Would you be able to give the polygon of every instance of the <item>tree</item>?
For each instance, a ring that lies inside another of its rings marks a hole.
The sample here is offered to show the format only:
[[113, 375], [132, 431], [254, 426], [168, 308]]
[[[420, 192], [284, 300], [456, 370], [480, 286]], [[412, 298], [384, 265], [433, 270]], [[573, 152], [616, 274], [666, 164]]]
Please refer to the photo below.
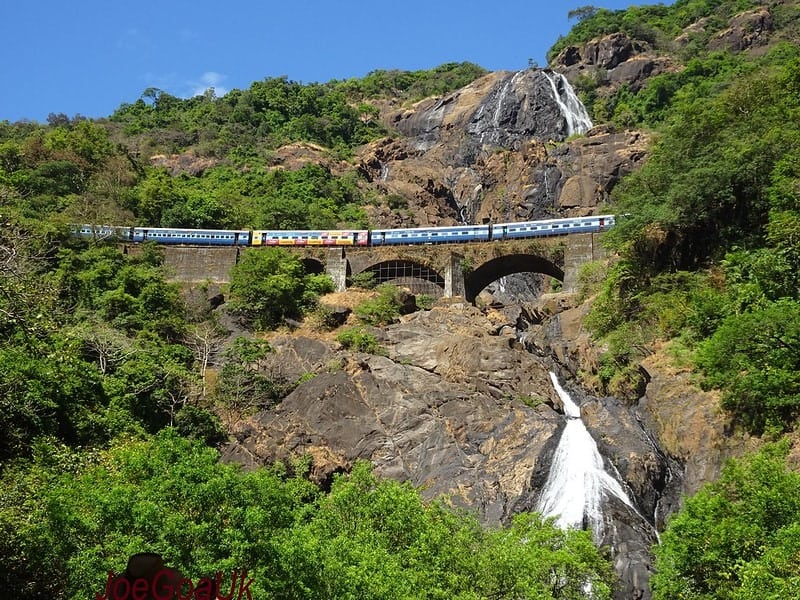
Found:
[[228, 332], [213, 318], [190, 326], [186, 332], [184, 342], [195, 353], [195, 360], [199, 373], [202, 388], [200, 393], [201, 397], [206, 397], [206, 377], [208, 368], [214, 364], [215, 358], [222, 348]]
[[[281, 543], [283, 575], [277, 581], [311, 590], [314, 597], [358, 597], [368, 599], [398, 598], [525, 599], [585, 598], [584, 589], [588, 586], [597, 600], [610, 597], [612, 576], [609, 564], [601, 558], [586, 531], [562, 531], [535, 515], [519, 515], [509, 528], [486, 530], [470, 515], [453, 512], [437, 502], [425, 503], [412, 485], [377, 479], [368, 463], [361, 461], [355, 464], [350, 474], [335, 477], [329, 494], [320, 498], [318, 508], [307, 522], [299, 523], [293, 532], [295, 547]], [[288, 595], [288, 590], [275, 590], [278, 597]]]
[[257, 329], [268, 329], [276, 327], [286, 318], [297, 318], [305, 311], [315, 308], [317, 295], [333, 290], [333, 285], [329, 277], [305, 273], [303, 265], [299, 258], [278, 248], [247, 249], [232, 270], [230, 289], [231, 293], [230, 310], [241, 317], [249, 325]]
[[797, 559], [800, 542], [800, 475], [787, 469], [786, 460], [790, 445], [785, 441], [765, 446], [758, 454], [727, 464], [718, 481], [705, 486], [694, 496], [688, 499], [679, 513], [673, 516], [655, 551], [657, 556], [655, 576], [651, 579], [655, 600], [672, 600], [679, 597], [688, 600], [748, 600], [754, 598], [773, 600], [796, 597], [800, 591], [800, 563]]
[[14, 590], [14, 597], [27, 600], [38, 598], [88, 598], [102, 591], [108, 569], [121, 572], [129, 555], [146, 550], [159, 552], [169, 564], [193, 580], [222, 571], [228, 578], [233, 569], [249, 569], [255, 582], [251, 588], [253, 597], [264, 597], [276, 560], [271, 540], [293, 525], [295, 511], [318, 493], [308, 481], [284, 478], [279, 469], [259, 469], [248, 474], [231, 465], [219, 462], [219, 453], [199, 442], [183, 439], [171, 428], [150, 439], [118, 441], [107, 451], [75, 451], [43, 440], [37, 445], [32, 464], [21, 464], [3, 472], [0, 493], [0, 590]]
[[226, 424], [229, 428], [240, 418], [254, 409], [266, 407], [282, 397], [286, 387], [276, 380], [274, 374], [268, 371], [267, 357], [275, 351], [267, 341], [240, 336], [224, 351], [223, 364], [215, 391], [217, 402], [226, 415]]
[[586, 5], [570, 10], [568, 13], [568, 20], [577, 19], [579, 22], [585, 19], [593, 17], [597, 13], [598, 9], [597, 7], [590, 5]]
[[696, 362], [706, 375], [705, 386], [722, 388], [724, 393], [722, 402], [724, 407], [730, 410], [753, 432], [762, 433], [766, 428], [782, 430], [791, 427], [800, 412], [800, 304], [790, 300], [782, 300], [750, 312], [731, 315], [725, 319], [715, 333], [698, 348]]

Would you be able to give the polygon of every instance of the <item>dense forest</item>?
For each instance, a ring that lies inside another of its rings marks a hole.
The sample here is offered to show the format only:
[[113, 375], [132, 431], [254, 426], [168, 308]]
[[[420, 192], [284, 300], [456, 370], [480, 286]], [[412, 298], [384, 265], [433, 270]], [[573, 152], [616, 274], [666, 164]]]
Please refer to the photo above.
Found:
[[[247, 567], [255, 598], [582, 598], [588, 583], [595, 598], [611, 597], [611, 566], [584, 531], [563, 532], [533, 515], [520, 516], [506, 529], [484, 530], [472, 516], [422, 499], [411, 486], [378, 480], [365, 463], [321, 488], [309, 482], [304, 461], [247, 472], [220, 462], [217, 448], [226, 438], [226, 419], [279, 402], [297, 385], [260, 368], [273, 348], [252, 334], [234, 339], [207, 302], [188, 297], [164, 277], [163, 258], [153, 246], [130, 256], [109, 245], [72, 240], [69, 222], [107, 222], [156, 226], [318, 228], [369, 225], [369, 206], [397, 203], [364, 183], [356, 169], [338, 171], [315, 163], [295, 170], [273, 169], [276, 149], [295, 143], [311, 144], [345, 164], [358, 146], [391, 134], [378, 117], [384, 101], [410, 102], [460, 88], [485, 73], [477, 64], [452, 63], [424, 72], [375, 71], [362, 79], [308, 85], [273, 77], [217, 98], [213, 92], [185, 100], [154, 88], [102, 120], [51, 114], [46, 124], [0, 122], [0, 476], [0, 591], [18, 598], [84, 598], [102, 590], [107, 569], [122, 570], [126, 556], [147, 548], [192, 578]], [[787, 469], [788, 450], [800, 413], [800, 8], [796, 2], [769, 2], [780, 37], [757, 53], [710, 50], [708, 40], [736, 14], [765, 5], [753, 0], [679, 0], [674, 3], [612, 11], [586, 6], [571, 12], [577, 24], [548, 54], [620, 30], [679, 61], [680, 67], [653, 77], [640, 89], [605, 87], [601, 72], [575, 83], [594, 121], [649, 130], [655, 140], [647, 163], [613, 190], [612, 209], [623, 218], [606, 239], [617, 259], [609, 270], [586, 268], [582, 292], [594, 301], [588, 322], [598, 345], [606, 349], [592, 382], [616, 397], [632, 399], [642, 383], [637, 363], [658, 344], [695, 371], [699, 385], [720, 390], [722, 406], [742, 429], [766, 441], [761, 453], [731, 464], [673, 518], [657, 547], [656, 599], [786, 598], [800, 596], [800, 475]], [[250, 332], [272, 328], [286, 317], [317, 319], [321, 327], [336, 327], [317, 299], [332, 288], [327, 277], [305, 273], [299, 259], [276, 250], [244, 255], [231, 278], [229, 309]], [[384, 288], [356, 312], [364, 325], [388, 322], [399, 312], [397, 289]], [[201, 174], [173, 174], [149, 157], [184, 153], [207, 161]], [[359, 327], [339, 332], [341, 344], [377, 353], [377, 340]], [[674, 38], [702, 19], [686, 44], [675, 46]], [[219, 355], [216, 379], [207, 374], [211, 355]]]
[[[794, 434], [800, 414], [800, 136], [797, 117], [800, 112], [800, 48], [797, 44], [800, 8], [796, 3], [685, 1], [670, 6], [634, 7], [626, 11], [587, 10], [579, 24], [553, 50], [606, 33], [622, 30], [664, 52], [677, 52], [685, 67], [655, 76], [636, 94], [624, 86], [604, 95], [591, 77], [583, 82], [582, 93], [595, 117], [652, 131], [656, 138], [646, 165], [613, 190], [614, 209], [624, 217], [606, 240], [620, 258], [601, 282], [587, 274], [587, 293], [598, 292], [588, 322], [598, 342], [607, 348], [596, 376], [606, 391], [632, 399], [642, 382], [637, 362], [663, 341], [677, 363], [692, 366], [702, 387], [721, 390], [721, 403], [742, 429], [772, 442]], [[785, 441], [755, 457], [729, 467], [721, 479], [693, 498], [672, 522], [656, 552], [658, 574], [653, 582], [654, 598], [780, 598], [797, 596], [800, 586], [797, 487], [800, 476], [786, 469], [787, 448]], [[755, 53], [707, 50], [709, 39], [736, 13], [769, 5], [779, 33], [775, 42]], [[677, 50], [668, 41], [700, 18], [706, 25]]]

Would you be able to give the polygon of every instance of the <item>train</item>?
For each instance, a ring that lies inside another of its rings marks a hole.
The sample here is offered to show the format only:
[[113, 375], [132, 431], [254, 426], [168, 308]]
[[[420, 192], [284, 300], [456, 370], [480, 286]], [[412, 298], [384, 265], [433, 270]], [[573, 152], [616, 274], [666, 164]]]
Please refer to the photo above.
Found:
[[200, 246], [349, 246], [361, 247], [498, 241], [580, 233], [592, 233], [605, 231], [615, 224], [615, 215], [605, 215], [491, 224], [412, 228], [358, 230], [354, 229], [332, 230], [240, 230], [131, 227], [103, 225], [75, 225], [72, 229], [74, 235], [87, 239], [112, 239], [116, 241], [139, 243], [151, 241], [161, 244]]

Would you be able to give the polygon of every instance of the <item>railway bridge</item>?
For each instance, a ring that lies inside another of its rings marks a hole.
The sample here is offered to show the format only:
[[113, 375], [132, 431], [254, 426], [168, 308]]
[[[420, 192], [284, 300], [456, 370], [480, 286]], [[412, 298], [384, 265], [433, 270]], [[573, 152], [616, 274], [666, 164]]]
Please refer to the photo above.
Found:
[[[330, 275], [339, 291], [344, 291], [354, 277], [362, 273], [372, 273], [376, 281], [394, 283], [408, 287], [415, 293], [425, 293], [438, 297], [462, 297], [471, 303], [486, 286], [502, 277], [516, 273], [540, 273], [561, 281], [563, 292], [576, 291], [578, 271], [583, 263], [603, 257], [604, 253], [597, 233], [579, 233], [564, 236], [485, 242], [424, 245], [369, 247], [337, 247], [283, 246], [289, 251], [300, 254], [309, 272], [325, 272]], [[172, 280], [183, 283], [228, 283], [231, 269], [242, 252], [259, 251], [259, 248], [166, 246], [165, 263]]]

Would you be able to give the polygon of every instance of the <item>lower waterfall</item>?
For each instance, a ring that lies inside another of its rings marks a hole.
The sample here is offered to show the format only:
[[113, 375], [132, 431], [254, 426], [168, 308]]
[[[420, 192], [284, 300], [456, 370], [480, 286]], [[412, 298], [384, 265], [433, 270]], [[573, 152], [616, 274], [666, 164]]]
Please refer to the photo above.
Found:
[[537, 509], [544, 517], [554, 517], [558, 526], [562, 528], [578, 528], [591, 527], [595, 541], [602, 540], [604, 533], [604, 523], [602, 508], [604, 500], [609, 494], [615, 496], [636, 512], [635, 507], [619, 482], [607, 473], [596, 443], [589, 433], [581, 419], [580, 408], [560, 385], [555, 374], [550, 371], [550, 376], [557, 394], [562, 401], [567, 422], [552, 460], [548, 477], [542, 492]]

